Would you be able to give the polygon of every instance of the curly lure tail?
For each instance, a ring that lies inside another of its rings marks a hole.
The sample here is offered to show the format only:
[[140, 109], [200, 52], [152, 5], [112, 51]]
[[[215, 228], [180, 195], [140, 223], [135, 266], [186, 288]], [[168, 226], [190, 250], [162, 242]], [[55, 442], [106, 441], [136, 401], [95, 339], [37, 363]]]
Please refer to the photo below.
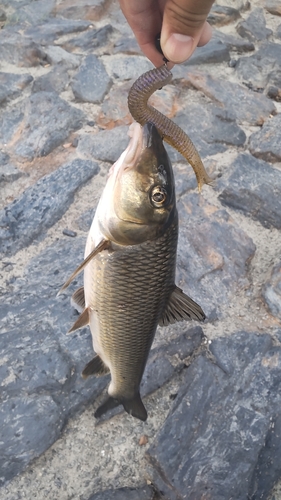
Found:
[[141, 75], [132, 86], [129, 92], [128, 99], [128, 105], [130, 112], [135, 120], [143, 126], [145, 123], [150, 122], [154, 124], [165, 141], [181, 153], [192, 167], [195, 173], [197, 179], [199, 192], [204, 184], [210, 184], [212, 180], [207, 173], [197, 150], [189, 137], [180, 127], [167, 117], [147, 103], [150, 96], [157, 90], [168, 84], [172, 79], [172, 74], [165, 64], [159, 68], [155, 68]]

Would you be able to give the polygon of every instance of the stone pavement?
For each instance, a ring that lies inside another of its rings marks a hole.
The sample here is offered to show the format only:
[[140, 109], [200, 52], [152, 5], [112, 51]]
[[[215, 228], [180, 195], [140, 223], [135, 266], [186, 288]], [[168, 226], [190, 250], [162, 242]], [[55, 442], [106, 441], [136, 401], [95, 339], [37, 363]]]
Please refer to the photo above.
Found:
[[0, 7], [0, 252], [0, 382], [1, 399], [0, 414], [0, 497], [9, 500], [37, 498], [95, 500], [199, 500], [281, 499], [281, 454], [281, 130], [281, 12], [279, 0], [218, 0], [209, 17], [214, 31], [210, 44], [196, 50], [190, 61], [173, 69], [174, 81], [151, 98], [151, 103], [181, 126], [194, 141], [215, 184], [198, 193], [194, 173], [177, 152], [167, 146], [174, 167], [180, 219], [180, 231], [176, 283], [201, 304], [208, 318], [204, 325], [180, 324], [158, 330], [141, 387], [149, 414], [147, 423], [138, 422], [118, 408], [96, 423], [93, 414], [106, 389], [108, 377], [83, 380], [80, 372], [93, 355], [89, 328], [65, 335], [76, 316], [68, 298], [83, 278], [79, 277], [62, 297], [55, 298], [60, 286], [82, 259], [87, 233], [110, 166], [128, 144], [127, 132], [131, 119], [127, 106], [127, 93], [133, 81], [152, 66], [140, 51], [117, 3], [112, 0], [1, 0]]

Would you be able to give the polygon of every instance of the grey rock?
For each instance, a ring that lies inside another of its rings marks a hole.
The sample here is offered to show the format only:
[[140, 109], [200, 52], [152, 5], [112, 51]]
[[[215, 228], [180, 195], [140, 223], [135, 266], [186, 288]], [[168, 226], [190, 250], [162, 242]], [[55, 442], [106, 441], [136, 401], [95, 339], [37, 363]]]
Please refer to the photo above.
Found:
[[57, 16], [59, 15], [69, 19], [87, 19], [93, 21], [98, 21], [104, 12], [107, 5], [105, 0], [79, 0], [79, 4], [74, 0], [67, 0], [58, 4], [55, 11]]
[[[61, 285], [83, 258], [85, 238], [59, 240], [31, 260], [25, 269], [22, 279], [15, 277], [2, 294], [0, 309], [0, 342], [1, 360], [8, 359], [8, 363], [1, 363], [1, 396], [2, 402], [0, 412], [1, 419], [0, 468], [2, 481], [10, 479], [16, 474], [22, 471], [31, 460], [45, 451], [61, 434], [63, 426], [68, 418], [81, 411], [102, 392], [108, 381], [108, 377], [94, 378], [86, 381], [82, 379], [81, 372], [85, 364], [85, 360], [92, 348], [90, 332], [84, 329], [69, 335], [65, 334], [76, 318], [71, 308], [69, 298], [70, 294], [55, 298]], [[76, 279], [70, 290], [78, 284]]]
[[213, 38], [219, 40], [226, 45], [230, 49], [228, 50], [234, 51], [238, 53], [250, 52], [255, 50], [255, 47], [253, 43], [247, 40], [246, 40], [239, 36], [234, 36], [215, 29], [213, 31]]
[[6, 481], [10, 479], [23, 470], [28, 463], [44, 451], [59, 437], [65, 421], [57, 405], [51, 396], [37, 394], [30, 396], [24, 394], [21, 396], [16, 396], [2, 400], [0, 409], [1, 421], [0, 467], [1, 473], [1, 486]]
[[226, 24], [230, 23], [240, 18], [240, 12], [236, 9], [232, 7], [218, 5], [214, 4], [210, 12], [208, 17], [208, 21], [211, 25], [222, 26]]
[[261, 41], [269, 38], [270, 35], [272, 35], [272, 30], [266, 28], [266, 23], [262, 8], [257, 8], [252, 11], [245, 21], [239, 23], [236, 29], [240, 36], [247, 38], [251, 41]]
[[262, 43], [260, 47], [256, 53], [248, 57], [241, 57], [238, 61], [236, 67], [237, 74], [241, 80], [249, 85], [254, 89], [264, 89], [268, 83], [273, 83], [276, 76], [281, 70], [281, 57], [280, 44], [276, 43]]
[[109, 41], [110, 37], [113, 32], [113, 27], [109, 24], [97, 29], [92, 28], [80, 35], [78, 35], [71, 39], [66, 41], [61, 44], [65, 49], [71, 52], [87, 54], [88, 53], [92, 53], [94, 49], [96, 49], [106, 45]]
[[185, 62], [184, 65], [189, 65], [210, 64], [224, 62], [228, 62], [230, 59], [230, 54], [228, 46], [220, 40], [216, 39], [217, 38], [212, 38], [208, 44], [202, 47], [198, 47], [188, 61]]
[[77, 159], [64, 165], [52, 173], [42, 178], [34, 185], [30, 187], [17, 199], [0, 212], [0, 224], [1, 252], [13, 255], [20, 249], [30, 244], [37, 237], [45, 234], [45, 230], [53, 225], [65, 212], [73, 200], [74, 194], [80, 186], [99, 172], [98, 164], [88, 161]]
[[189, 72], [185, 78], [196, 88], [215, 101], [215, 103], [219, 104], [226, 110], [233, 115], [238, 122], [246, 122], [252, 125], [263, 124], [265, 119], [276, 112], [276, 106], [265, 96], [252, 91], [241, 85], [228, 81], [216, 79], [209, 75], [198, 72]]
[[1, 7], [0, 10], [0, 21], [1, 23], [6, 21], [7, 18], [6, 13]]
[[280, 2], [277, 0], [266, 0], [265, 3], [265, 9], [272, 14], [281, 16], [281, 9]]
[[0, 46], [1, 60], [9, 63], [17, 65], [21, 67], [28, 67], [37, 66], [43, 63], [45, 57], [45, 53], [35, 42], [30, 39], [25, 37], [20, 33], [16, 32], [10, 28], [11, 29], [6, 28], [0, 31]]
[[33, 81], [33, 77], [28, 74], [23, 74], [19, 75], [17, 74], [0, 72], [0, 103], [3, 103], [8, 100], [19, 96], [24, 88]]
[[240, 11], [244, 11], [249, 9], [250, 8], [250, 4], [249, 0], [216, 0], [216, 4], [220, 5], [227, 6], [234, 8]]
[[252, 154], [258, 158], [262, 158], [266, 161], [275, 162], [279, 162], [281, 159], [281, 114], [278, 114], [265, 122], [261, 129], [257, 132], [253, 133], [250, 137], [249, 142], [249, 149]]
[[150, 486], [145, 486], [142, 488], [137, 489], [129, 488], [122, 488], [115, 490], [107, 490], [95, 494], [90, 497], [89, 500], [153, 500], [154, 496], [154, 491]]
[[80, 57], [76, 55], [70, 53], [58, 46], [49, 46], [45, 49], [46, 55], [46, 61], [53, 65], [65, 64], [71, 68], [76, 68], [79, 66], [80, 62]]
[[114, 43], [113, 53], [115, 54], [122, 53], [134, 55], [142, 55], [142, 52], [135, 38], [136, 37], [131, 37], [129, 36], [125, 37], [125, 36], [120, 38]]
[[128, 130], [128, 126], [121, 126], [108, 130], [104, 130], [95, 135], [85, 134], [80, 136], [77, 149], [77, 152], [88, 158], [92, 158], [113, 163], [118, 159], [120, 155], [128, 145], [129, 139], [127, 134]]
[[21, 7], [16, 9], [14, 13], [9, 18], [9, 22], [23, 23], [27, 23], [33, 25], [37, 25], [50, 15], [55, 5], [56, 1], [54, 0], [50, 0], [47, 2], [44, 0], [36, 0], [35, 2], [29, 3]]
[[45, 156], [58, 146], [63, 143], [72, 131], [79, 129], [82, 125], [84, 116], [83, 112], [71, 106], [65, 101], [58, 97], [55, 92], [38, 92], [30, 96], [22, 105], [25, 113], [22, 117], [24, 124], [19, 140], [15, 143], [15, 154], [31, 160], [35, 157]]
[[269, 279], [263, 286], [262, 295], [272, 315], [277, 317], [277, 318], [281, 319], [281, 263], [279, 263], [273, 267], [271, 275]]
[[275, 35], [278, 39], [281, 39], [281, 24], [277, 27]]
[[88, 29], [91, 24], [89, 21], [77, 20], [72, 20], [60, 18], [50, 18], [44, 23], [34, 26], [27, 28], [24, 33], [26, 37], [30, 38], [36, 42], [42, 45], [49, 45], [53, 42], [60, 37], [68, 34], [81, 32]]
[[140, 75], [153, 68], [152, 63], [142, 56], [133, 55], [129, 56], [123, 55], [108, 56], [105, 61], [108, 72], [112, 78], [123, 80], [137, 79]]
[[[245, 132], [236, 124], [234, 116], [229, 112], [211, 103], [207, 103], [203, 106], [198, 104], [191, 103], [182, 107], [179, 113], [175, 116], [174, 120], [188, 135], [194, 143], [200, 154], [203, 157], [225, 151], [229, 145], [242, 146], [246, 140]], [[182, 158], [181, 155], [171, 148], [167, 148], [172, 161], [178, 161]]]
[[12, 108], [11, 110], [3, 111], [0, 116], [0, 143], [5, 146], [11, 140], [18, 129], [24, 118], [24, 113], [21, 105]]
[[55, 92], [59, 93], [65, 90], [70, 81], [70, 77], [68, 71], [69, 67], [68, 64], [59, 64], [54, 67], [54, 69], [50, 71], [46, 74], [36, 78], [32, 86], [32, 90], [34, 93], [43, 91], [50, 92]]
[[255, 252], [255, 246], [252, 241], [231, 219], [226, 211], [216, 208], [205, 201], [197, 194], [188, 193], [181, 197], [178, 203], [179, 217], [179, 239], [177, 261], [176, 283], [190, 296], [201, 305], [209, 321], [216, 319], [220, 314], [220, 304], [226, 304], [231, 299], [231, 295], [239, 288], [246, 286], [248, 282], [248, 265]]
[[0, 185], [2, 181], [3, 182], [12, 182], [24, 175], [24, 172], [23, 172], [17, 168], [17, 167], [10, 163], [1, 164], [1, 151], [0, 154]]
[[95, 213], [97, 205], [96, 203], [96, 206], [90, 209], [89, 209], [85, 212], [75, 221], [78, 227], [81, 231], [88, 232], [92, 223]]
[[[147, 453], [150, 464], [149, 469], [153, 483], [162, 493], [167, 500], [178, 500], [186, 498], [193, 500], [206, 497], [212, 500], [224, 500], [230, 497], [234, 500], [245, 500], [261, 490], [261, 485], [255, 483], [254, 478], [258, 476], [268, 450], [268, 442], [272, 433], [272, 421], [277, 421], [280, 401], [281, 348], [272, 346], [270, 335], [258, 335], [248, 332], [233, 334], [230, 338], [215, 339], [211, 344], [210, 349], [216, 361], [217, 366], [201, 354], [185, 372], [185, 379], [169, 416]], [[276, 472], [281, 467], [281, 458], [278, 452], [280, 440], [270, 456], [275, 463], [267, 462], [266, 477], [262, 485], [265, 496], [257, 496], [254, 498], [267, 498], [276, 478]]]
[[221, 179], [217, 181], [217, 188], [224, 188], [219, 196], [220, 201], [225, 205], [235, 209], [241, 210], [245, 215], [259, 221], [264, 227], [272, 227], [281, 228], [281, 172], [262, 160], [259, 160], [248, 154], [240, 154], [232, 163], [229, 170]]
[[77, 73], [73, 79], [71, 85], [74, 95], [77, 100], [85, 102], [100, 103], [111, 86], [112, 82], [108, 75], [102, 62], [94, 55], [90, 55], [85, 58]]

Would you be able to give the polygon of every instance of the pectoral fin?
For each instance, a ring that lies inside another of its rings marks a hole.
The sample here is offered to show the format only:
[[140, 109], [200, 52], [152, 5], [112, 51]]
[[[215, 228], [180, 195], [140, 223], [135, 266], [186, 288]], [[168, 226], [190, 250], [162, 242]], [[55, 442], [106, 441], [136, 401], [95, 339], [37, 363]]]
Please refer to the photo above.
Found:
[[194, 301], [189, 297], [179, 288], [176, 286], [172, 293], [167, 304], [164, 312], [159, 322], [159, 326], [167, 326], [167, 325], [186, 320], [192, 320], [203, 321], [206, 317], [201, 307]]
[[88, 325], [89, 323], [89, 310], [87, 307], [79, 316], [78, 318], [73, 325], [69, 330], [67, 333], [69, 334], [78, 329]]
[[110, 370], [109, 369], [98, 355], [96, 355], [91, 361], [87, 363], [82, 372], [82, 374], [83, 378], [87, 378], [89, 376], [94, 374], [97, 375], [104, 375], [110, 372]]
[[80, 314], [85, 308], [85, 304], [84, 287], [80, 287], [80, 288], [76, 290], [73, 294], [71, 298], [71, 304]]
[[104, 250], [109, 248], [110, 244], [110, 240], [102, 240], [77, 268], [76, 269], [62, 287], [59, 291], [57, 295], [60, 295], [69, 285], [73, 280], [86, 266], [98, 253]]

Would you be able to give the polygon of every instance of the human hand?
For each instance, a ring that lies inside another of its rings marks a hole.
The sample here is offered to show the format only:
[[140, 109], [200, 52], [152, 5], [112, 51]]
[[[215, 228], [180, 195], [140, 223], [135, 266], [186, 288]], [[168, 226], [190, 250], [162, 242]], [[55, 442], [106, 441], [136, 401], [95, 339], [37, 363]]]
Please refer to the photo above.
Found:
[[214, 0], [119, 0], [121, 8], [127, 20], [133, 31], [141, 49], [155, 66], [160, 66], [163, 62], [163, 58], [154, 45], [157, 34], [161, 32], [160, 44], [165, 57], [172, 63], [181, 63], [188, 59], [192, 54], [197, 46], [203, 46], [210, 40], [212, 32], [210, 26], [206, 21], [208, 15]]

